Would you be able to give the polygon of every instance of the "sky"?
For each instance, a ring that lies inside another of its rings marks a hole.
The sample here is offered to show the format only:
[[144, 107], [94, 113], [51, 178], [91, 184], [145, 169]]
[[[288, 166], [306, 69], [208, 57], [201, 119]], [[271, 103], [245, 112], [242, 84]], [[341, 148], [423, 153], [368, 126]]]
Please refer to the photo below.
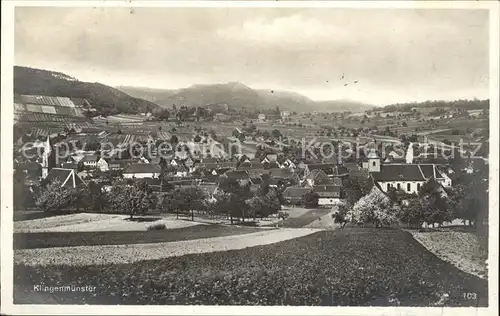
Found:
[[462, 98], [488, 98], [488, 42], [488, 10], [430, 9], [269, 8], [125, 8], [17, 7], [15, 14], [15, 64], [62, 72], [83, 81], [98, 82], [114, 86], [134, 86], [164, 89], [175, 89], [197, 84], [208, 84], [238, 81], [253, 88], [295, 91], [315, 100], [349, 99], [377, 105], [428, 100], [452, 100]]

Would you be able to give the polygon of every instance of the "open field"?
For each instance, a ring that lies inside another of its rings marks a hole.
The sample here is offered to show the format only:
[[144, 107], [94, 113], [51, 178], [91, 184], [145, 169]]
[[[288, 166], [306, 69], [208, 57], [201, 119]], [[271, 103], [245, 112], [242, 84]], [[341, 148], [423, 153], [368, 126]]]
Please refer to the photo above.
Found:
[[486, 263], [487, 257], [487, 250], [481, 247], [477, 237], [472, 232], [462, 231], [454, 231], [447, 229], [442, 230], [430, 231], [425, 232], [409, 231], [415, 239], [430, 251], [443, 260], [452, 264], [463, 271], [477, 276], [487, 280], [487, 267]]
[[[46, 248], [62, 247], [85, 246], [138, 244], [156, 243], [199, 239], [253, 233], [262, 231], [262, 229], [251, 227], [243, 227], [216, 225], [195, 225], [174, 229], [145, 231], [124, 231], [74, 232], [51, 232], [29, 233], [14, 233], [14, 249], [23, 249]], [[183, 223], [180, 219], [178, 222]]]
[[150, 217], [151, 220], [133, 221], [128, 221], [129, 215], [106, 214], [78, 213], [78, 214], [63, 215], [24, 221], [19, 221], [14, 223], [14, 232], [19, 233], [64, 232], [91, 232], [114, 231], [145, 231], [148, 226], [158, 224], [165, 224], [168, 229], [182, 228], [201, 224], [195, 222], [185, 221], [181, 221], [173, 219]]
[[[49, 217], [58, 216], [57, 214], [38, 210], [15, 210], [13, 213], [13, 222], [32, 220], [36, 219], [40, 219]], [[58, 215], [62, 215], [64, 214], [60, 214]]]
[[239, 235], [235, 234], [227, 236], [170, 242], [165, 242], [141, 244], [124, 244], [89, 246], [60, 247], [14, 250], [14, 262], [35, 266], [40, 265], [44, 266], [53, 264], [82, 266], [87, 265], [97, 265], [130, 263], [139, 261], [175, 257], [190, 254], [233, 250], [275, 243], [312, 234], [318, 230], [302, 228], [304, 229], [260, 229], [256, 232]]
[[[268, 245], [223, 252], [196, 254], [174, 257], [178, 252], [170, 248], [166, 253], [170, 258], [155, 260], [159, 256], [150, 256], [149, 248], [143, 245], [130, 248], [130, 259], [135, 255], [149, 260], [132, 263], [81, 266], [69, 265], [64, 251], [60, 251], [49, 266], [27, 266], [16, 260], [14, 267], [14, 304], [56, 302], [60, 304], [163, 304], [252, 305], [389, 306], [487, 306], [487, 282], [463, 272], [429, 252], [408, 233], [398, 230], [388, 229], [346, 228], [320, 232], [303, 237]], [[39, 284], [50, 286], [66, 285], [85, 286], [96, 286], [95, 292], [62, 292], [46, 293], [33, 291], [33, 286]], [[115, 251], [101, 246], [98, 252], [109, 262], [115, 259]], [[77, 264], [83, 263], [90, 251], [81, 249]], [[462, 295], [467, 292], [477, 293], [477, 299], [467, 299]], [[183, 245], [194, 244], [200, 241], [185, 241]], [[233, 243], [235, 237], [222, 237]], [[38, 252], [44, 259], [48, 252]], [[248, 238], [253, 234], [238, 236]]]

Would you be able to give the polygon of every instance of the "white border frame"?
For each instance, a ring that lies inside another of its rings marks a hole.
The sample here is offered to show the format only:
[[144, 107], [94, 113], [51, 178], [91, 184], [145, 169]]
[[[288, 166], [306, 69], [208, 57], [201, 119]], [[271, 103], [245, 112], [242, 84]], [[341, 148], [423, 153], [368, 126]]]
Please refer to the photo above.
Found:
[[[390, 314], [405, 315], [485, 315], [491, 312], [498, 314], [498, 192], [499, 158], [498, 154], [499, 136], [498, 122], [499, 114], [499, 26], [500, 6], [498, 1], [354, 1], [212, 1], [95, 1], [13, 1], [7, 0], [1, 2], [2, 15], [1, 19], [2, 33], [1, 58], [2, 62], [1, 93], [2, 98], [1, 119], [1, 233], [1, 282], [3, 286], [1, 290], [2, 314], [42, 314], [107, 315], [118, 314], [127, 315], [180, 314], [218, 315], [255, 315], [259, 314], [272, 315], [329, 315], [333, 314], [350, 315], [386, 315]], [[14, 32], [14, 9], [19, 6], [100, 7], [267, 7], [294, 7], [301, 8], [314, 7], [337, 8], [378, 8], [435, 9], [439, 8], [456, 9], [488, 9], [490, 13], [490, 128], [490, 159], [489, 200], [490, 204], [489, 233], [489, 308], [393, 307], [300, 307], [224, 306], [113, 306], [91, 305], [13, 305], [13, 275], [12, 194], [12, 181], [13, 107], [11, 106], [13, 98]]]

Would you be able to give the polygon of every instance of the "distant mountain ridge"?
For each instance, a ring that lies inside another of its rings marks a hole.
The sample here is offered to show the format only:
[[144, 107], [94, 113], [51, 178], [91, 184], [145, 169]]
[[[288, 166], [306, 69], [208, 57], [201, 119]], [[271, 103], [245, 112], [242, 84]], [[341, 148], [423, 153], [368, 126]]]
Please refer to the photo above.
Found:
[[87, 99], [93, 107], [97, 109], [98, 113], [108, 115], [120, 113], [127, 113], [134, 114], [151, 111], [159, 107], [157, 104], [143, 99], [131, 96], [124, 92], [112, 87], [98, 83], [83, 82], [76, 79], [63, 73], [40, 69], [18, 66], [14, 66], [14, 94], [41, 95], [80, 98]]
[[185, 88], [173, 90], [167, 90], [136, 87], [121, 86], [116, 88], [133, 96], [141, 98], [155, 103], [164, 107], [172, 107], [173, 105], [202, 106], [225, 103], [234, 108], [245, 108], [257, 110], [274, 109], [278, 107], [282, 110], [295, 111], [299, 112], [306, 111], [337, 112], [347, 111], [360, 112], [374, 108], [376, 106], [358, 102], [346, 100], [314, 101], [301, 94], [287, 91], [275, 90], [253, 89], [239, 82], [227, 82], [229, 83], [207, 84], [196, 84]]

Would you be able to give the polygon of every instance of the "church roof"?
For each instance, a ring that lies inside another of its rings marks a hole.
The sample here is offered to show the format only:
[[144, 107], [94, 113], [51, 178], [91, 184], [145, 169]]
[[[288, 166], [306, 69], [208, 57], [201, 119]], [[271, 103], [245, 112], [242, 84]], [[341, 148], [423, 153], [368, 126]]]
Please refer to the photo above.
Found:
[[380, 166], [380, 172], [372, 172], [373, 180], [380, 181], [425, 181], [426, 179], [418, 164], [390, 164], [384, 165], [384, 164]]
[[84, 183], [82, 179], [77, 175], [74, 169], [56, 168], [52, 168], [45, 179], [46, 181], [51, 182], [56, 180], [57, 178], [61, 182], [61, 186], [65, 187], [74, 188], [79, 185]]

